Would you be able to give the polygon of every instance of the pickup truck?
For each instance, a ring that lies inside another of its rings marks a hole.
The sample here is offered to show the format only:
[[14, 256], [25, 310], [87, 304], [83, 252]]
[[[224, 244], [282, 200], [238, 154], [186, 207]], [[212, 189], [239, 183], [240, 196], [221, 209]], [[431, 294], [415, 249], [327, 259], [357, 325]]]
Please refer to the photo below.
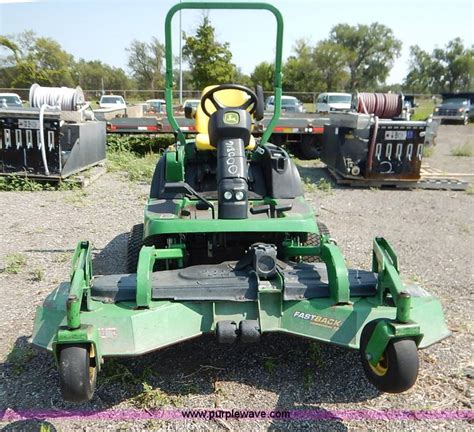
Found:
[[441, 123], [450, 121], [453, 122], [460, 122], [466, 125], [474, 118], [474, 92], [468, 92], [464, 93], [442, 93], [443, 101], [435, 107], [432, 118], [439, 119]]

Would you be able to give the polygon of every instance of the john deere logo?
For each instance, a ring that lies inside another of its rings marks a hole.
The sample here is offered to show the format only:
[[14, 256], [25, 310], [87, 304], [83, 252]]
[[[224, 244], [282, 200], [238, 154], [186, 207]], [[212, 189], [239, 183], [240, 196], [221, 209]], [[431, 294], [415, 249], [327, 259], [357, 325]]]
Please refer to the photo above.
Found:
[[224, 116], [223, 120], [225, 124], [234, 125], [239, 123], [240, 119], [239, 114], [236, 112], [228, 112], [224, 114]]

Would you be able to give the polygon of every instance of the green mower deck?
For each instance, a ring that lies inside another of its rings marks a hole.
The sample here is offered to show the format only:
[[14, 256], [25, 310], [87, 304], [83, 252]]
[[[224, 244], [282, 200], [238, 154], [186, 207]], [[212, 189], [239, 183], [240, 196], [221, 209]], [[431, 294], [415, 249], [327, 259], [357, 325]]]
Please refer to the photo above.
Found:
[[[80, 241], [75, 250], [70, 278], [51, 293], [37, 310], [32, 341], [35, 345], [50, 350], [57, 360], [63, 398], [81, 403], [92, 398], [98, 372], [107, 357], [140, 355], [207, 333], [214, 333], [220, 343], [257, 342], [266, 333], [281, 332], [359, 350], [363, 366], [369, 381], [382, 391], [401, 392], [415, 384], [418, 371], [418, 350], [437, 342], [449, 335], [439, 301], [417, 286], [405, 286], [400, 279], [397, 256], [385, 238], [374, 238], [372, 268], [368, 270], [347, 269], [341, 252], [324, 226], [316, 221], [313, 211], [304, 198], [299, 173], [285, 150], [267, 142], [281, 111], [281, 64], [283, 21], [278, 10], [266, 3], [181, 3], [170, 10], [166, 19], [166, 90], [168, 117], [177, 135], [177, 144], [166, 151], [157, 164], [144, 214], [144, 223], [133, 227], [128, 246], [128, 273], [93, 277], [90, 242]], [[261, 113], [263, 94], [232, 83], [205, 89], [197, 112], [191, 112], [197, 123], [207, 116], [208, 125], [195, 140], [186, 141], [172, 114], [172, 80], [171, 19], [178, 10], [198, 8], [237, 9], [263, 9], [275, 14], [277, 25], [275, 72], [275, 110], [273, 118], [263, 137], [252, 147], [251, 126]], [[215, 99], [220, 92], [241, 102], [229, 106]], [[203, 150], [203, 142], [211, 147]]]

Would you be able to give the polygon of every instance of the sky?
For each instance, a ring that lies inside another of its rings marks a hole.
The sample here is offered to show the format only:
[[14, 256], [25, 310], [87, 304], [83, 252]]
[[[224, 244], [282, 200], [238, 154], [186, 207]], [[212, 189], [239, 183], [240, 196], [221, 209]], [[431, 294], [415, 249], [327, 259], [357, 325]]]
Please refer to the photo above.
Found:
[[[13, 0], [0, 0], [0, 35], [9, 35], [32, 29], [37, 35], [50, 37], [58, 41], [64, 49], [78, 58], [89, 60], [98, 59], [113, 66], [127, 70], [127, 54], [125, 49], [133, 39], [148, 41], [154, 36], [164, 43], [164, 22], [167, 10], [178, 1], [144, 0], [51, 0], [45, 1]], [[396, 61], [390, 73], [387, 84], [402, 82], [407, 72], [410, 46], [416, 44], [428, 51], [445, 46], [448, 41], [460, 36], [466, 45], [474, 45], [474, 0], [324, 0], [276, 0], [268, 2], [280, 9], [284, 19], [283, 57], [288, 58], [297, 39], [306, 38], [312, 44], [327, 37], [331, 28], [338, 23], [359, 24], [369, 24], [376, 21], [390, 27], [403, 44], [402, 55]], [[219, 41], [229, 41], [234, 63], [245, 73], [250, 73], [259, 61], [273, 61], [276, 26], [272, 15], [265, 11], [210, 11], [209, 16]], [[202, 18], [202, 11], [187, 10], [182, 12], [182, 30], [189, 34], [194, 32]], [[179, 19], [177, 14], [173, 20], [174, 54], [178, 56], [179, 30]]]

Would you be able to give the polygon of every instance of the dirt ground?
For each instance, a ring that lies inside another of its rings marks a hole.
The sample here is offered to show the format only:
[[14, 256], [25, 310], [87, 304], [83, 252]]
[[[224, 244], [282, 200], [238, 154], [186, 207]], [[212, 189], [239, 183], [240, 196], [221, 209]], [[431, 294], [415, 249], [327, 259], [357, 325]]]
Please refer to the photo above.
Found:
[[[92, 401], [81, 407], [85, 410], [160, 407], [171, 408], [279, 409], [345, 409], [462, 410], [473, 409], [473, 304], [474, 196], [472, 192], [387, 190], [339, 188], [333, 184], [328, 192], [314, 187], [306, 194], [320, 220], [326, 223], [337, 240], [350, 266], [370, 268], [372, 237], [382, 235], [391, 242], [399, 256], [402, 279], [419, 284], [441, 300], [452, 337], [420, 352], [420, 373], [416, 385], [406, 393], [393, 395], [379, 393], [365, 378], [357, 353], [292, 337], [278, 335], [266, 336], [259, 345], [221, 346], [211, 337], [203, 337], [134, 359], [108, 361], [104, 371], [99, 375], [98, 388]], [[78, 239], [92, 240], [94, 247], [94, 270], [96, 274], [123, 272], [127, 230], [140, 221], [149, 185], [131, 183], [118, 174], [106, 174], [84, 190], [41, 192], [0, 192], [0, 268], [11, 267], [0, 275], [0, 410], [61, 410], [75, 407], [61, 400], [56, 369], [51, 355], [31, 349], [27, 341], [31, 335], [35, 308], [58, 283], [67, 279], [72, 251]], [[474, 426], [466, 421], [375, 421], [363, 420], [301, 421], [177, 421], [142, 420], [131, 422], [111, 422], [92, 420], [50, 420], [43, 422], [37, 419], [0, 424], [3, 430], [139, 430], [145, 428], [167, 430], [332, 430], [466, 430]], [[460, 143], [473, 142], [474, 127], [441, 126], [434, 153], [428, 160], [431, 166], [444, 171], [474, 173], [473, 157], [451, 157], [451, 149]], [[321, 176], [328, 178], [325, 170], [306, 163], [299, 168], [302, 175], [317, 182]], [[16, 257], [16, 274], [11, 271], [12, 257]]]

